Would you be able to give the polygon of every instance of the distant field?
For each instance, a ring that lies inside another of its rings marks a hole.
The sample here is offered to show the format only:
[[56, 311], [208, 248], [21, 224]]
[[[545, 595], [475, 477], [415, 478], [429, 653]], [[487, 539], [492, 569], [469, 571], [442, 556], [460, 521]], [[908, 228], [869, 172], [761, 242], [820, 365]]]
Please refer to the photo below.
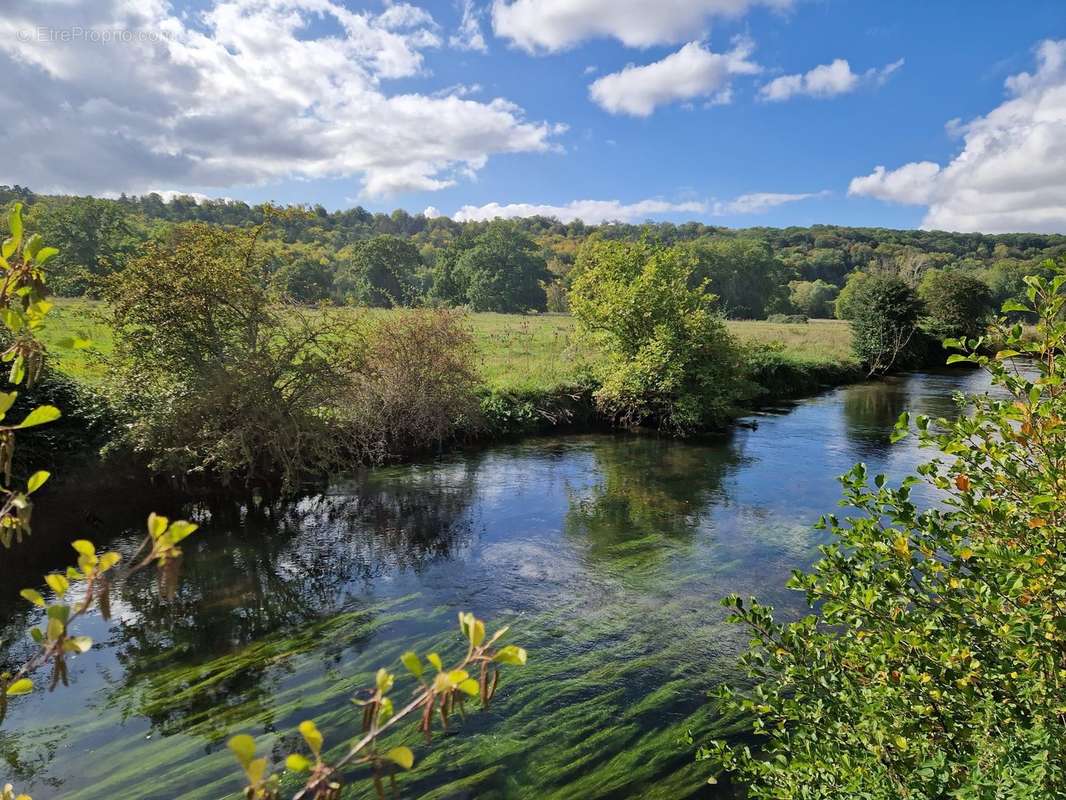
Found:
[[[527, 316], [477, 312], [469, 317], [479, 345], [482, 373], [488, 386], [503, 389], [527, 389], [550, 388], [573, 379], [597, 355], [576, 335], [574, 319], [568, 316], [551, 314]], [[98, 354], [109, 354], [113, 345], [111, 330], [99, 319], [100, 303], [86, 300], [60, 299], [43, 337], [60, 369], [79, 379], [94, 382], [101, 380], [105, 371]], [[756, 321], [729, 321], [729, 327], [741, 341], [763, 343], [780, 342], [791, 357], [808, 362], [841, 362], [851, 360], [851, 336], [848, 324], [834, 320], [816, 320], [806, 324], [785, 324]], [[91, 351], [72, 351], [56, 346], [64, 337], [86, 333], [95, 345]]]

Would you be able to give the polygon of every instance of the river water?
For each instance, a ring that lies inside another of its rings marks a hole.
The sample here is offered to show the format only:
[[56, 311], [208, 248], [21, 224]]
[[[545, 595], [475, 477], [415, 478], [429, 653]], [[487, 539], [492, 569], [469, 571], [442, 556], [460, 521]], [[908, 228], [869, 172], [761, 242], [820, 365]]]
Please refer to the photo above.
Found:
[[[844, 388], [751, 418], [757, 425], [720, 438], [685, 443], [648, 436], [594, 435], [541, 438], [364, 474], [282, 507], [239, 508], [118, 493], [100, 496], [84, 526], [121, 532], [106, 545], [129, 553], [140, 540], [144, 507], [196, 517], [204, 526], [188, 543], [173, 597], [144, 573], [115, 588], [110, 623], [94, 615], [78, 625], [97, 645], [71, 663], [71, 686], [15, 699], [0, 729], [0, 777], [40, 800], [217, 798], [235, 796], [241, 780], [224, 741], [238, 731], [254, 734], [262, 751], [280, 757], [297, 747], [292, 731], [301, 720], [313, 716], [330, 746], [340, 746], [357, 731], [359, 711], [349, 701], [382, 664], [399, 670], [398, 657], [406, 649], [460, 653], [456, 611], [470, 610], [491, 623], [511, 623], [509, 639], [529, 650], [529, 665], [506, 671], [492, 709], [469, 716], [427, 748], [409, 734], [419, 764], [398, 783], [401, 798], [652, 798], [723, 797], [692, 757], [701, 740], [735, 733], [736, 725], [718, 717], [705, 696], [720, 680], [736, 680], [735, 661], [748, 636], [725, 621], [718, 599], [734, 591], [775, 604], [782, 619], [805, 613], [801, 597], [782, 588], [791, 571], [811, 564], [822, 535], [810, 528], [821, 514], [835, 510], [840, 495], [836, 477], [859, 460], [897, 480], [923, 459], [912, 439], [890, 447], [888, 437], [901, 410], [950, 416], [953, 392], [984, 390], [981, 373], [944, 370]], [[25, 630], [36, 618], [17, 590], [39, 584], [43, 564], [57, 568], [67, 562], [53, 535], [37, 531], [24, 548], [44, 548], [27, 568], [0, 552], [1, 666], [27, 653]], [[369, 783], [356, 771], [350, 797], [372, 796]], [[79, 503], [53, 495], [41, 500], [71, 510]]]

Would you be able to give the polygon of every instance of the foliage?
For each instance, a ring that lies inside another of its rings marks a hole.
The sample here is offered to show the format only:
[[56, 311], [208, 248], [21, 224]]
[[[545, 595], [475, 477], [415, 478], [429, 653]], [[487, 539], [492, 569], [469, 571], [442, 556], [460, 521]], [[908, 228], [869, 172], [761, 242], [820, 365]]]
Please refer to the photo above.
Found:
[[547, 301], [542, 282], [550, 279], [545, 262], [532, 239], [510, 222], [500, 220], [491, 224], [457, 260], [454, 269], [460, 284], [465, 287], [466, 300], [473, 311], [497, 311], [507, 313], [522, 313], [532, 310], [545, 310]]
[[711, 290], [718, 296], [719, 307], [727, 316], [735, 318], [758, 319], [765, 318], [769, 309], [774, 307], [782, 285], [781, 266], [775, 258], [766, 242], [749, 238], [715, 238], [696, 241], [691, 248], [698, 261], [692, 277], [693, 286], [708, 282]]
[[255, 249], [261, 229], [232, 230], [195, 223], [175, 228], [166, 242], [152, 242], [107, 287], [115, 336], [111, 393], [130, 424], [121, 444], [146, 457], [153, 469], [183, 477], [206, 474], [247, 484], [277, 480], [290, 487], [308, 473], [338, 463], [343, 445], [329, 428], [327, 415], [335, 394], [348, 384], [350, 371], [359, 358], [359, 321], [326, 313], [312, 314], [291, 307], [283, 314], [271, 302], [262, 254]]
[[676, 434], [723, 424], [746, 394], [738, 348], [715, 307], [716, 297], [708, 291], [705, 283], [693, 283], [699, 261], [689, 249], [652, 244], [590, 241], [580, 252], [570, 298], [573, 312], [585, 330], [600, 337], [607, 359], [595, 397], [602, 411], [621, 425], [653, 423]]
[[71, 296], [99, 294], [102, 279], [122, 269], [138, 241], [138, 233], [128, 212], [119, 205], [111, 201], [89, 198], [72, 198], [68, 202], [40, 207], [40, 211], [31, 222], [38, 230], [41, 236], [59, 251], [49, 267], [51, 289], [58, 294]]
[[337, 278], [337, 286], [341, 295], [360, 304], [375, 307], [409, 306], [414, 304], [418, 296], [417, 276], [422, 264], [421, 256], [416, 248], [407, 241], [391, 235], [379, 235], [356, 247], [349, 264], [343, 268]]
[[350, 382], [341, 392], [340, 402], [345, 411], [358, 450], [367, 459], [374, 462], [440, 445], [459, 431], [474, 429], [478, 415], [477, 388], [479, 377], [475, 368], [475, 349], [474, 338], [462, 314], [449, 310], [418, 310], [380, 318], [368, 335], [365, 353]]
[[913, 358], [919, 341], [916, 336], [921, 308], [921, 303], [916, 293], [902, 279], [884, 275], [875, 275], [862, 281], [852, 297], [855, 307], [850, 320], [853, 333], [853, 346], [856, 357], [868, 370], [870, 374], [882, 374], [896, 367], [907, 365]]
[[924, 322], [926, 330], [938, 340], [948, 338], [976, 338], [984, 334], [993, 309], [991, 291], [987, 285], [972, 275], [956, 270], [931, 269], [925, 273], [918, 288], [918, 295], [923, 303], [926, 315]]
[[[753, 633], [752, 647], [742, 660], [755, 685], [747, 691], [721, 690], [722, 710], [751, 714], [759, 750], [715, 742], [700, 755], [744, 781], [752, 798], [914, 798], [1048, 798], [1066, 794], [1064, 635], [1066, 475], [1066, 326], [1059, 317], [1066, 302], [1066, 262], [1052, 279], [1029, 277], [1026, 304], [1010, 303], [1002, 310], [1032, 314], [1039, 319], [1037, 341], [1023, 339], [1021, 327], [1000, 323], [1006, 348], [993, 357], [979, 354], [980, 340], [947, 343], [969, 351], [950, 360], [975, 362], [989, 372], [997, 391], [968, 398], [969, 412], [953, 420], [914, 419], [921, 445], [940, 452], [894, 489], [879, 475], [871, 482], [861, 463], [842, 478], [848, 517], [826, 516], [821, 523], [833, 536], [811, 573], [796, 573], [791, 582], [821, 614], [786, 624], [775, 622], [771, 609], [733, 596], [724, 603]], [[920, 486], [933, 491], [937, 504], [921, 511], [912, 496]], [[909, 435], [910, 418], [902, 415], [895, 439]]]
[[863, 271], [856, 271], [849, 275], [846, 283], [839, 293], [834, 303], [834, 314], [837, 319], [850, 321], [856, 317], [860, 309], [860, 304], [857, 299], [860, 296], [863, 284], [873, 276]]
[[818, 279], [814, 281], [790, 281], [789, 286], [789, 301], [791, 305], [797, 312], [810, 318], [827, 318], [831, 316], [834, 309], [834, 302], [839, 292], [839, 287]]
[[[476, 698], [485, 709], [494, 697], [503, 665], [525, 665], [527, 658], [525, 650], [514, 645], [497, 645], [508, 629], [503, 627], [486, 640], [486, 624], [469, 613], [460, 612], [459, 619], [460, 629], [468, 643], [466, 654], [453, 667], [447, 668], [436, 651], [428, 653], [424, 660], [412, 650], [401, 655], [402, 666], [416, 681], [413, 698], [397, 709], [391, 694], [397, 677], [384, 668], [378, 669], [374, 686], [354, 701], [362, 708], [362, 735], [331, 765], [324, 757], [324, 738], [313, 721], [306, 720], [297, 727], [312, 757], [298, 753], [290, 754], [285, 761], [286, 770], [293, 773], [310, 773], [305, 783], [293, 796], [293, 800], [335, 800], [341, 796], [343, 769], [349, 765], [365, 765], [371, 768], [374, 786], [380, 799], [385, 797], [383, 776], [392, 777], [397, 769], [411, 769], [415, 757], [410, 748], [401, 745], [382, 751], [377, 746], [378, 739], [395, 725], [408, 717], [418, 717], [421, 732], [430, 742], [435, 717], [439, 715], [444, 731], [456, 710], [465, 717], [465, 698]], [[279, 800], [281, 775], [270, 773], [267, 757], [255, 758], [255, 740], [245, 733], [229, 739], [229, 746], [245, 772], [248, 784], [243, 795], [250, 800]]]
[[[528, 656], [520, 646], [497, 644], [508, 628], [504, 627], [486, 640], [486, 624], [469, 613], [459, 613], [460, 629], [468, 641], [467, 652], [454, 668], [445, 670], [438, 654], [429, 652], [426, 660], [437, 672], [430, 680], [426, 666], [414, 652], [406, 652], [400, 660], [419, 683], [414, 699], [397, 711], [389, 694], [396, 679], [385, 669], [378, 670], [374, 688], [355, 701], [363, 708], [363, 734], [336, 763], [328, 764], [323, 757], [323, 738], [314, 722], [306, 719], [298, 728], [314, 759], [290, 753], [284, 767], [292, 773], [310, 772], [293, 800], [337, 800], [341, 795], [341, 769], [350, 764], [370, 764], [377, 792], [383, 799], [382, 768], [412, 768], [415, 755], [404, 745], [380, 752], [376, 742], [392, 725], [417, 712], [421, 717], [420, 728], [429, 741], [435, 713], [440, 715], [444, 729], [455, 707], [463, 714], [464, 696], [477, 697], [486, 708], [497, 690], [502, 665], [525, 665]], [[122, 557], [118, 552], [99, 553], [92, 542], [82, 539], [70, 543], [77, 555], [77, 566], [45, 576], [50, 598], [33, 588], [22, 589], [21, 597], [44, 612], [43, 624], [29, 631], [37, 648], [28, 660], [13, 671], [0, 673], [0, 723], [11, 700], [35, 691], [34, 674], [41, 669], [51, 666], [50, 690], [68, 683], [67, 659], [89, 651], [92, 639], [72, 632], [72, 624], [95, 608], [105, 620], [110, 618], [110, 586]], [[11, 234], [0, 248], [0, 268], [7, 274], [0, 288], [0, 318], [11, 340], [1, 359], [11, 365], [9, 379], [12, 384], [31, 383], [42, 371], [44, 351], [36, 337], [53, 305], [45, 299], [45, 277], [42, 267], [58, 253], [54, 248], [44, 246], [39, 234], [24, 240], [20, 204], [14, 204], [8, 224]], [[207, 343], [233, 345], [232, 334], [257, 335], [256, 327], [266, 324], [258, 286], [243, 284], [219, 298], [226, 306], [197, 321], [190, 341], [178, 343], [156, 341], [158, 362], [142, 352], [144, 365], [174, 364], [199, 335], [223, 333]], [[30, 530], [30, 496], [50, 478], [49, 472], [37, 471], [28, 478], [25, 490], [11, 486], [11, 465], [16, 432], [59, 419], [60, 409], [46, 404], [33, 409], [19, 424], [0, 426], [0, 444], [3, 450], [3, 507], [0, 511], [0, 543], [7, 547]], [[198, 528], [183, 520], [172, 521], [153, 513], [147, 519], [147, 536], [129, 559], [126, 577], [148, 566], [159, 567], [159, 594], [172, 600], [182, 551], [179, 545]], [[228, 743], [244, 770], [248, 782], [244, 796], [263, 800], [278, 797], [279, 775], [270, 775], [267, 758], [255, 758], [253, 739], [239, 734]], [[124, 319], [130, 325], [147, 325], [150, 316], [136, 305], [150, 297], [163, 303], [159, 310], [166, 321], [176, 301], [165, 292], [153, 296], [143, 283], [124, 283]], [[204, 248], [181, 255], [220, 259], [235, 242], [228, 239], [198, 238], [194, 230], [190, 239]], [[192, 290], [185, 301], [206, 302], [204, 277], [191, 274], [181, 288]], [[217, 322], [229, 315], [243, 322], [243, 328], [224, 332], [204, 327], [204, 322]], [[12, 407], [19, 392], [0, 393], [0, 421]], [[6, 783], [0, 792], [0, 800], [32, 800]], [[255, 262], [252, 248], [245, 250], [244, 272], [230, 273], [229, 277], [246, 277]], [[178, 266], [191, 267], [189, 260], [174, 259]], [[132, 331], [144, 335], [143, 326]]]

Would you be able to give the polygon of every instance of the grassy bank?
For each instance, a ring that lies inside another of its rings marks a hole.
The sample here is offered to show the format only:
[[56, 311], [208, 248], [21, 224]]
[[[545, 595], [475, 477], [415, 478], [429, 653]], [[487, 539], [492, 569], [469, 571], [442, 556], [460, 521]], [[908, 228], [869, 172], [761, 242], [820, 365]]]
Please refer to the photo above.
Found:
[[[550, 392], [575, 384], [595, 361], [598, 354], [576, 335], [576, 323], [571, 316], [550, 314], [526, 316], [476, 312], [469, 317], [478, 345], [481, 372], [486, 389], [521, 394]], [[851, 354], [851, 333], [847, 323], [835, 320], [816, 320], [806, 324], [787, 324], [758, 321], [729, 321], [729, 328], [742, 342], [781, 346], [775, 364], [783, 374], [785, 364], [792, 364], [796, 373], [834, 375], [855, 369]], [[98, 383], [106, 372], [99, 356], [110, 353], [113, 343], [111, 331], [100, 318], [101, 304], [92, 301], [60, 299], [42, 338], [50, 347], [58, 369], [76, 379], [90, 383]], [[93, 340], [93, 349], [86, 351], [74, 351], [56, 346], [62, 339], [84, 334]], [[404, 312], [372, 312], [384, 314]]]

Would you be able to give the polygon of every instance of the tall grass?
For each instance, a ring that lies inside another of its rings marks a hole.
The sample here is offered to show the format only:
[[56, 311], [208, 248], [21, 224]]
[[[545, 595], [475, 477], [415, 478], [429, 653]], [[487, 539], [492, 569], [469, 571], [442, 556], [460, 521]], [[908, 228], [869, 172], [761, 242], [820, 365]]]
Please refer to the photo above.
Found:
[[[565, 314], [517, 315], [490, 313], [475, 313], [467, 316], [475, 337], [482, 380], [488, 389], [512, 391], [548, 390], [576, 381], [597, 356], [595, 350], [577, 334], [575, 319]], [[60, 299], [43, 336], [60, 370], [79, 380], [98, 383], [106, 369], [100, 356], [111, 353], [113, 345], [112, 333], [102, 318], [102, 303], [81, 299]], [[771, 323], [763, 321], [729, 321], [728, 327], [741, 341], [761, 344], [780, 343], [787, 358], [810, 364], [844, 364], [852, 362], [850, 329], [847, 323], [834, 320], [815, 320], [805, 324]], [[55, 346], [64, 338], [84, 335], [92, 340], [93, 346], [90, 350], [73, 351]], [[370, 312], [374, 315], [404, 314], [403, 310]]]

